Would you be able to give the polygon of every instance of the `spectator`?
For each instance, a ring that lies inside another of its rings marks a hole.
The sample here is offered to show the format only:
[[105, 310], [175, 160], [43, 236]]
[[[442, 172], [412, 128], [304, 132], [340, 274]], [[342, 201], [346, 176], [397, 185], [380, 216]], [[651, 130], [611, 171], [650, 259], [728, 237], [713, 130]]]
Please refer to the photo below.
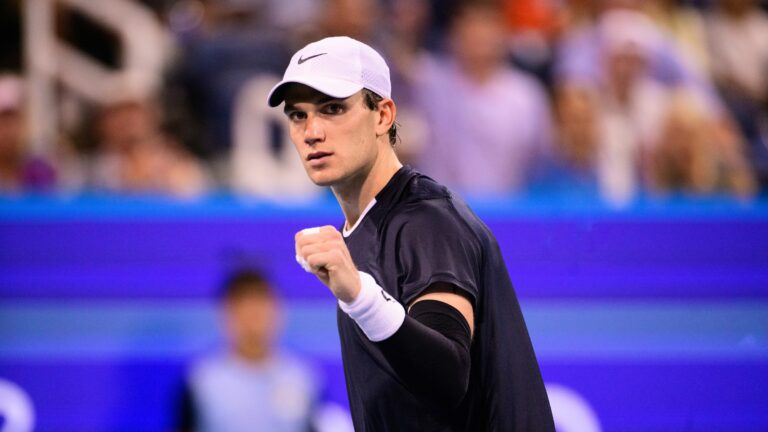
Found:
[[226, 329], [231, 345], [229, 350], [197, 360], [190, 370], [181, 406], [180, 431], [216, 431], [239, 432], [262, 431], [278, 432], [309, 431], [311, 426], [311, 415], [317, 399], [318, 387], [313, 375], [307, 365], [291, 355], [276, 349], [274, 345], [281, 319], [279, 303], [271, 286], [259, 273], [251, 271], [235, 272], [226, 282], [223, 291], [223, 304]]
[[599, 11], [599, 0], [564, 0], [559, 8], [559, 13], [558, 24], [560, 37], [566, 36], [591, 28], [594, 24]]
[[601, 196], [615, 205], [623, 205], [634, 197], [642, 185], [641, 179], [645, 157], [657, 141], [669, 97], [669, 89], [654, 79], [651, 64], [658, 46], [662, 41], [662, 33], [644, 14], [628, 10], [613, 10], [603, 14], [597, 24], [601, 45], [600, 63], [594, 79], [562, 82], [557, 90], [560, 124], [562, 129], [561, 142], [562, 157], [573, 162], [573, 155], [580, 155], [582, 169], [590, 162]]
[[323, 36], [333, 36], [344, 35], [368, 43], [376, 41], [381, 35], [377, 33], [377, 19], [381, 14], [379, 0], [324, 0], [324, 8], [319, 15]]
[[431, 79], [426, 73], [434, 59], [424, 46], [428, 37], [431, 12], [429, 0], [393, 0], [389, 6], [388, 31], [383, 44], [382, 54], [389, 64], [393, 98], [398, 101], [398, 133], [401, 138], [396, 145], [398, 157], [403, 164], [413, 164], [423, 150], [428, 138], [428, 127], [424, 114], [418, 106], [417, 91], [422, 81]]
[[502, 0], [505, 22], [508, 32], [507, 40], [514, 63], [524, 70], [534, 74], [544, 82], [549, 84], [549, 76], [552, 57], [552, 44], [559, 22], [556, 0]]
[[[604, 0], [597, 20], [590, 24], [589, 20], [582, 20], [581, 25], [564, 34], [557, 45], [553, 71], [555, 84], [567, 84], [575, 82], [581, 84], [601, 79], [602, 66], [606, 63], [604, 57], [609, 54], [611, 41], [604, 38], [611, 36], [600, 23], [605, 21], [604, 16], [636, 16], [633, 21], [650, 20], [647, 15], [637, 10], [638, 6], [634, 0]], [[681, 52], [679, 47], [656, 25], [651, 22], [644, 26], [653, 29], [654, 41], [646, 46], [646, 58], [648, 77], [664, 86], [685, 86], [699, 94], [701, 99], [715, 110], [722, 110], [722, 103], [708, 76], [702, 74]], [[618, 21], [612, 18], [606, 21]]]
[[654, 147], [650, 166], [651, 172], [649, 177], [655, 190], [664, 193], [679, 191], [696, 194], [728, 193], [744, 197], [754, 194], [756, 187], [750, 168], [743, 154], [742, 141], [738, 135], [728, 132], [734, 129], [723, 129], [720, 124], [711, 122], [709, 117], [691, 95], [685, 92], [677, 92], [669, 105], [659, 142]]
[[587, 87], [567, 86], [559, 89], [556, 98], [556, 113], [558, 137], [555, 141], [555, 150], [552, 157], [540, 164], [536, 172], [532, 187], [532, 192], [542, 192], [547, 194], [562, 193], [569, 195], [584, 194], [588, 196], [597, 196], [599, 191], [597, 174], [598, 164], [598, 118], [599, 113], [597, 97], [593, 89]]
[[161, 119], [158, 107], [148, 100], [130, 97], [115, 101], [102, 107], [96, 118], [96, 133], [99, 149], [94, 162], [93, 173], [93, 183], [96, 188], [114, 192], [143, 192], [167, 194], [187, 197], [197, 195], [207, 190], [210, 186], [208, 175], [202, 165], [179, 144], [161, 129]]
[[709, 77], [710, 63], [705, 24], [702, 15], [698, 9], [684, 5], [675, 0], [647, 0], [645, 1], [638, 1], [643, 11], [674, 41], [683, 61], [697, 70], [699, 74], [705, 77]]
[[711, 48], [713, 75], [726, 103], [738, 122], [741, 129], [749, 141], [749, 156], [757, 170], [763, 184], [768, 184], [768, 14], [759, 8], [756, 1], [748, 0], [724, 0], [718, 2], [708, 17], [709, 40]]
[[452, 57], [435, 63], [433, 68], [423, 72], [425, 77], [419, 90], [419, 102], [426, 115], [431, 131], [431, 138], [418, 164], [424, 173], [449, 186], [466, 192], [495, 194], [517, 192], [524, 188], [534, 164], [549, 151], [551, 128], [550, 109], [544, 87], [533, 78], [511, 68], [505, 61], [507, 53], [505, 46], [504, 31], [498, 10], [493, 5], [482, 3], [468, 3], [458, 10], [451, 25], [449, 39]]
[[44, 160], [31, 154], [26, 138], [26, 133], [24, 115], [24, 88], [22, 80], [17, 75], [7, 74], [0, 74], [0, 193], [15, 193], [34, 190], [46, 190], [51, 188], [55, 181], [55, 174], [51, 165]]
[[168, 18], [181, 47], [181, 55], [174, 71], [178, 98], [188, 103], [188, 112], [183, 114], [190, 119], [190, 123], [202, 125], [202, 142], [198, 145], [206, 156], [219, 162], [224, 161], [232, 145], [233, 107], [242, 88], [255, 75], [266, 73], [279, 73], [290, 58], [286, 46], [288, 42], [285, 33], [281, 33], [271, 26], [268, 19], [269, 3], [235, 0], [218, 1], [206, 0], [201, 2], [180, 0], [170, 10]]

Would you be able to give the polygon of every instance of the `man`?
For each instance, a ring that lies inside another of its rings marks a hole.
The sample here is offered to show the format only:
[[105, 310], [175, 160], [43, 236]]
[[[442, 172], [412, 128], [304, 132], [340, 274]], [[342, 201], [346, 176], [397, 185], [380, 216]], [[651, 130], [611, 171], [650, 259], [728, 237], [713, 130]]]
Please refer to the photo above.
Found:
[[[545, 88], [536, 78], [509, 65], [509, 48], [507, 32], [503, 25], [501, 9], [487, 2], [464, 2], [453, 14], [446, 40], [448, 49], [448, 56], [437, 56], [429, 63], [414, 92], [416, 101], [424, 113], [431, 138], [418, 155], [416, 166], [446, 185], [459, 191], [490, 195], [521, 193], [526, 191], [539, 166], [553, 156], [552, 122], [549, 101]], [[462, 109], [447, 110], [456, 101], [461, 101]], [[467, 143], [471, 143], [472, 152], [466, 151]]]
[[347, 219], [341, 233], [331, 226], [304, 230], [296, 235], [296, 259], [323, 282], [339, 300], [338, 324], [350, 406], [356, 431], [554, 431], [547, 397], [524, 321], [498, 247], [491, 233], [458, 197], [429, 178], [401, 165], [394, 151], [396, 106], [390, 97], [389, 69], [381, 56], [369, 46], [347, 37], [333, 37], [309, 44], [294, 55], [282, 81], [269, 94], [269, 104], [274, 107], [285, 101], [284, 112], [289, 118], [290, 134], [310, 179], [318, 185], [331, 187]]
[[178, 430], [186, 432], [199, 431], [244, 431], [305, 432], [314, 430], [312, 419], [319, 392], [313, 369], [300, 359], [277, 348], [275, 344], [281, 321], [281, 310], [278, 298], [267, 280], [258, 272], [251, 270], [239, 270], [228, 277], [223, 287], [222, 303], [226, 334], [230, 345], [225, 351], [212, 354], [195, 361], [187, 376], [181, 400]]

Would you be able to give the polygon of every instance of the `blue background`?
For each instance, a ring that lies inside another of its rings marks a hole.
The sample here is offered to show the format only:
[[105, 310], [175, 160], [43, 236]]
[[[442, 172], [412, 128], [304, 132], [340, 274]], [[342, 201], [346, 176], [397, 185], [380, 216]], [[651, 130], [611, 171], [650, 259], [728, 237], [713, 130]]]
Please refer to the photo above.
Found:
[[[281, 291], [288, 320], [282, 344], [315, 360], [324, 374], [327, 399], [346, 404], [335, 323], [335, 304], [326, 289], [294, 263], [293, 234], [302, 228], [344, 220], [332, 198], [300, 206], [238, 200], [230, 196], [213, 196], [201, 201], [179, 202], [150, 198], [81, 196], [67, 198], [31, 197], [0, 200], [0, 376], [21, 385], [33, 399], [40, 431], [169, 431], [181, 375], [189, 359], [223, 344], [214, 294], [226, 272], [246, 262], [264, 268]], [[565, 385], [579, 393], [594, 409], [605, 431], [768, 431], [768, 202], [744, 203], [725, 200], [693, 201], [681, 199], [642, 201], [620, 212], [590, 201], [567, 201], [557, 198], [470, 201], [496, 235], [504, 253], [547, 382]]]

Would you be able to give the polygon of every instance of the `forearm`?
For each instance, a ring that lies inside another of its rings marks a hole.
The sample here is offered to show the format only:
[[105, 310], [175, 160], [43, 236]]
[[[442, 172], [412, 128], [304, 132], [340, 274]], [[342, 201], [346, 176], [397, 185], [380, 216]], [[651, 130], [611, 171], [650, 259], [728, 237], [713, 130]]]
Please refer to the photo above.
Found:
[[388, 295], [368, 273], [359, 272], [361, 284], [359, 295], [350, 303], [339, 301], [340, 308], [354, 320], [369, 340], [376, 342], [392, 367], [409, 390], [428, 403], [441, 410], [453, 408], [461, 402], [466, 391], [469, 379], [471, 330], [469, 324], [460, 311], [446, 302], [435, 300], [417, 301], [406, 315], [403, 306]]
[[407, 387], [416, 395], [441, 410], [452, 409], [460, 404], [468, 387], [470, 365], [470, 332], [469, 325], [458, 310], [445, 303], [433, 300], [424, 300], [414, 305], [398, 330], [390, 337], [377, 343], [392, 367]]

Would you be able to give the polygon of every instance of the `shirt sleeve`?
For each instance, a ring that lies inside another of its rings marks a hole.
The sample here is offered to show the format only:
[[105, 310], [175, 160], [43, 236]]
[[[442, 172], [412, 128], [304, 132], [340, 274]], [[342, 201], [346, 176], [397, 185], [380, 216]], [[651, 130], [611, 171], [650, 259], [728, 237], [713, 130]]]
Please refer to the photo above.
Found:
[[443, 282], [453, 285], [467, 295], [474, 306], [478, 293], [478, 277], [481, 264], [481, 250], [478, 239], [467, 224], [461, 219], [448, 200], [421, 201], [406, 214], [406, 221], [399, 233], [398, 244], [399, 273], [398, 278], [402, 293], [401, 301], [407, 305], [420, 296], [428, 287], [437, 282]]

